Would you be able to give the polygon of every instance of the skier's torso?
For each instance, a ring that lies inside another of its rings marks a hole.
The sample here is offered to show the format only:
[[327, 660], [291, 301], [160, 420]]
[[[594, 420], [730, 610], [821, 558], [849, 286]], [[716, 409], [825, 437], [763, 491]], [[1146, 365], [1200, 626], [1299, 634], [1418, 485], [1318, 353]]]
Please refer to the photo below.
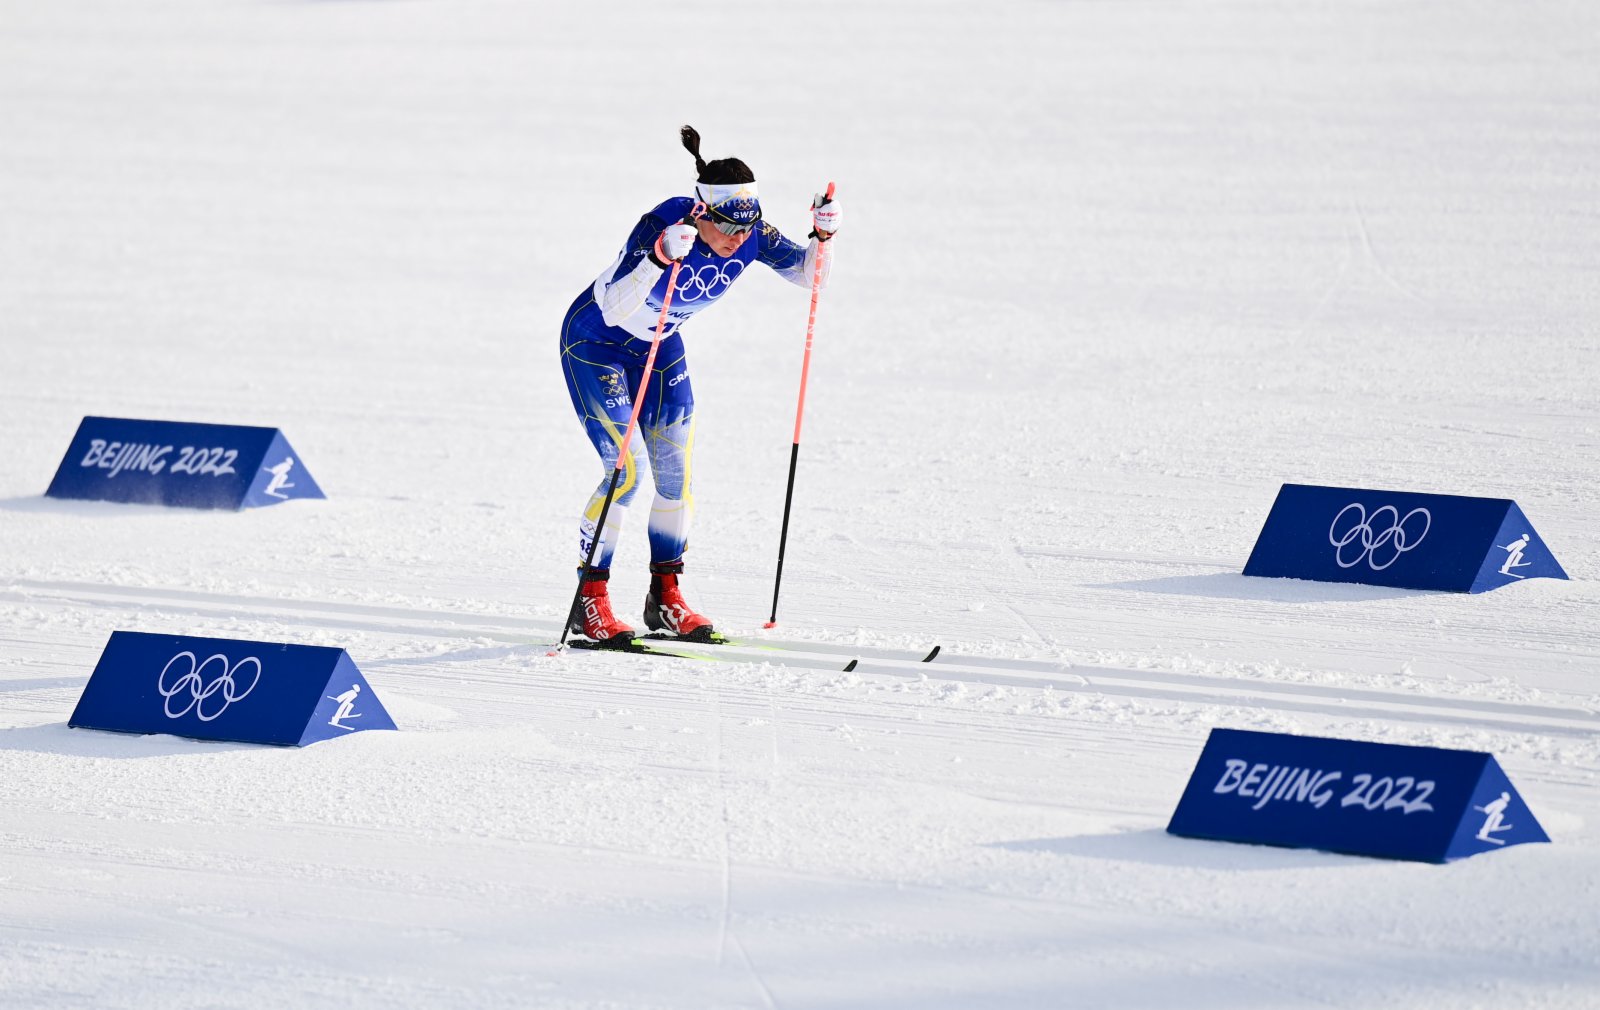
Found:
[[[669, 224], [687, 218], [696, 203], [691, 197], [671, 197], [639, 219], [617, 259], [574, 301], [567, 315], [565, 330], [581, 329], [585, 339], [624, 343], [630, 339], [653, 340], [671, 274], [649, 263], [650, 253], [659, 234]], [[729, 256], [721, 257], [699, 239], [682, 262], [668, 312], [664, 336], [674, 335], [683, 322], [715, 302], [758, 260], [793, 282], [806, 285], [807, 248], [784, 237], [776, 228], [761, 221], [752, 235]], [[660, 272], [646, 293], [642, 287], [649, 282], [651, 269]]]

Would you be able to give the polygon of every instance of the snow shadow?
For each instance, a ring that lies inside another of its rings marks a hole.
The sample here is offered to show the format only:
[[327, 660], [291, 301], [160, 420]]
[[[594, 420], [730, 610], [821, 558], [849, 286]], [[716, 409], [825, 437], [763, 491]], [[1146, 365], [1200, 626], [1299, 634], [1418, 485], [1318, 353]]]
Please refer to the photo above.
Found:
[[432, 655], [369, 660], [361, 662], [361, 669], [368, 671], [399, 667], [427, 667], [440, 664], [471, 663], [502, 660], [523, 656], [545, 655], [555, 648], [555, 642], [547, 644], [523, 644], [500, 646], [476, 646], [456, 649]]
[[1176, 836], [1159, 829], [987, 843], [986, 847], [1018, 852], [1047, 853], [1094, 859], [1187, 869], [1206, 869], [1239, 872], [1288, 869], [1309, 866], [1330, 867], [1356, 865], [1357, 858], [1313, 850], [1213, 841]]
[[87, 682], [84, 677], [66, 677], [62, 678], [36, 678], [0, 680], [0, 694], [71, 688], [81, 689]]
[[[43, 495], [0, 499], [0, 511], [25, 513], [70, 515], [85, 518], [105, 518], [110, 517], [126, 519], [131, 515], [170, 516], [173, 511], [172, 507], [157, 504], [149, 504], [50, 498]], [[233, 511], [229, 510], [184, 510], [189, 511]]]
[[270, 745], [198, 740], [162, 734], [146, 735], [87, 729], [73, 729], [63, 722], [36, 726], [0, 729], [0, 751], [14, 751], [101, 758], [147, 758], [261, 749]]
[[1350, 603], [1415, 596], [1440, 595], [1436, 592], [1352, 584], [1315, 582], [1308, 580], [1250, 577], [1235, 573], [1177, 576], [1097, 584], [1092, 584], [1087, 588], [1129, 590], [1158, 594], [1287, 603]]

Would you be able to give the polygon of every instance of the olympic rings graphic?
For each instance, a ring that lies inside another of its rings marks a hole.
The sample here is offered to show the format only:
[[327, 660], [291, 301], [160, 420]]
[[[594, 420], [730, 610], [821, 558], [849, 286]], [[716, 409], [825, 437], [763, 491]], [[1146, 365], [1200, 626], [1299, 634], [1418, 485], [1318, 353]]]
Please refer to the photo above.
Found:
[[695, 268], [680, 270], [676, 298], [682, 302], [691, 302], [703, 299], [711, 300], [717, 297], [742, 274], [745, 264], [739, 260], [733, 260], [723, 265], [712, 263]]
[[[1409, 512], [1402, 518], [1395, 506], [1387, 505], [1374, 510], [1369, 517], [1361, 503], [1351, 503], [1339, 511], [1330, 527], [1329, 541], [1336, 548], [1335, 561], [1342, 568], [1351, 568], [1365, 560], [1372, 570], [1381, 571], [1393, 564], [1404, 553], [1418, 546], [1431, 530], [1431, 514], [1426, 508], [1418, 507]], [[1356, 522], [1340, 534], [1341, 525], [1352, 510], [1356, 513]], [[1349, 558], [1346, 549], [1350, 546], [1360, 547], [1360, 552]], [[1421, 515], [1421, 530], [1413, 535], [1416, 525], [1411, 520]], [[1390, 523], [1381, 533], [1376, 532], [1384, 522]]]
[[[208, 722], [220, 716], [229, 704], [244, 699], [259, 683], [262, 673], [262, 662], [254, 656], [243, 658], [230, 667], [228, 656], [215, 654], [200, 662], [193, 652], [183, 651], [171, 658], [158, 677], [157, 690], [165, 698], [164, 709], [168, 718], [177, 719], [193, 710], [201, 721]], [[236, 676], [246, 664], [254, 664], [254, 675], [247, 687], [239, 691]], [[187, 659], [189, 668], [169, 683], [168, 676], [175, 664]], [[215, 662], [219, 664], [219, 671], [214, 680], [206, 683], [205, 670]], [[220, 695], [222, 702], [208, 711], [207, 701]], [[178, 710], [172, 709], [175, 699], [183, 703]]]

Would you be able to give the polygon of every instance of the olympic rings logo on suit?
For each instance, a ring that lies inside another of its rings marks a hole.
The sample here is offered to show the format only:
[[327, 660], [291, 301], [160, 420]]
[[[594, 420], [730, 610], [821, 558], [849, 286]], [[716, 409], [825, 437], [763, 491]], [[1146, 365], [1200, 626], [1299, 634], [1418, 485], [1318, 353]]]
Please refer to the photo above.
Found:
[[724, 264], [710, 263], [694, 268], [684, 268], [680, 270], [675, 296], [679, 301], [688, 302], [716, 298], [742, 274], [746, 264], [739, 260], [732, 260]]
[[[263, 667], [259, 658], [250, 656], [230, 665], [227, 655], [215, 654], [200, 662], [191, 651], [183, 651], [171, 658], [158, 676], [157, 690], [165, 698], [164, 709], [168, 718], [177, 719], [193, 710], [202, 722], [208, 722], [218, 718], [230, 705], [247, 697], [260, 682]], [[247, 664], [253, 664], [254, 673], [247, 687], [239, 690], [238, 675]], [[168, 677], [176, 664], [182, 669], [181, 660], [187, 660], [187, 668], [170, 681]], [[215, 678], [207, 682], [206, 671], [214, 663], [220, 664]], [[220, 704], [208, 706], [208, 700], [221, 697]], [[174, 703], [182, 703], [175, 712]]]
[[[1402, 518], [1396, 506], [1388, 505], [1375, 509], [1369, 516], [1361, 503], [1351, 503], [1340, 510], [1330, 526], [1329, 541], [1335, 548], [1335, 561], [1342, 568], [1351, 568], [1365, 560], [1372, 570], [1381, 571], [1392, 565], [1404, 553], [1418, 547], [1431, 529], [1431, 514], [1428, 509], [1420, 507], [1413, 509]], [[1341, 534], [1341, 524], [1354, 509], [1356, 522]], [[1413, 518], [1421, 515], [1421, 530], [1412, 535], [1416, 528]], [[1359, 548], [1359, 552], [1350, 558], [1346, 548]], [[1379, 557], [1387, 557], [1380, 564]]]

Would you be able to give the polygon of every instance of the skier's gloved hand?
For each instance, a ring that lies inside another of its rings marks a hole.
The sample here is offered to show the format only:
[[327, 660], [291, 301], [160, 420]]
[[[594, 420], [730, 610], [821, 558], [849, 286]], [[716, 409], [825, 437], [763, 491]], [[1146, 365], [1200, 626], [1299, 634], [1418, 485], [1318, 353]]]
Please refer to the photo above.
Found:
[[654, 248], [656, 260], [664, 263], [683, 259], [692, 249], [698, 233], [694, 226], [684, 222], [677, 222], [665, 228], [658, 238]]
[[842, 212], [838, 200], [820, 194], [814, 197], [813, 208], [813, 231], [811, 235], [821, 241], [827, 241], [838, 229], [842, 222]]

